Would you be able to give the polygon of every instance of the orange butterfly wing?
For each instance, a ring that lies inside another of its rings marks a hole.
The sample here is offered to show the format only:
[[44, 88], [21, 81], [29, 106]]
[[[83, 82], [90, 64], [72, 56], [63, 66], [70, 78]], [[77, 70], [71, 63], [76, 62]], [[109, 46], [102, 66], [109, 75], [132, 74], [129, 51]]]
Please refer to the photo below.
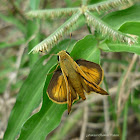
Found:
[[98, 85], [100, 85], [101, 81], [102, 83], [104, 73], [103, 72], [102, 68], [100, 67], [101, 66], [93, 62], [85, 60], [80, 59], [75, 62], [80, 66], [80, 67], [85, 74], [95, 83]]
[[47, 93], [50, 99], [54, 102], [61, 104], [67, 103], [67, 98], [69, 95], [69, 98], [71, 98], [71, 102], [70, 100], [71, 104], [73, 101], [78, 99], [78, 95], [75, 92], [71, 85], [69, 83], [69, 90], [70, 90], [67, 97], [67, 89], [63, 74], [62, 73], [61, 69], [59, 69], [55, 71], [51, 80], [48, 86]]
[[100, 85], [103, 79], [103, 74], [104, 76], [102, 68], [101, 69], [100, 65], [96, 64], [96, 63], [80, 59], [75, 62], [78, 64], [80, 68], [84, 73], [92, 82], [90, 82], [86, 79], [85, 78], [82, 74], [81, 76], [81, 80], [83, 87], [87, 94], [88, 92], [88, 95], [91, 91], [95, 91], [97, 93], [104, 94], [102, 95], [107, 95], [109, 94], [97, 85]]

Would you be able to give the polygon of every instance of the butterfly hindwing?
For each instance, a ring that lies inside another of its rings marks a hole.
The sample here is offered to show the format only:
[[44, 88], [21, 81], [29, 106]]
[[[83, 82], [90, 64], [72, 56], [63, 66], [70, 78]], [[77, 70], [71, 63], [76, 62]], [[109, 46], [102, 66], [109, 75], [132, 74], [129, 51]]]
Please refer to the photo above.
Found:
[[76, 61], [76, 62], [80, 67], [85, 74], [95, 83], [98, 85], [100, 85], [101, 81], [102, 83], [103, 75], [103, 71], [101, 67], [99, 66], [101, 65], [96, 64], [96, 63], [85, 60], [80, 59]]
[[108, 95], [108, 93], [106, 91], [99, 87], [99, 85], [102, 81], [103, 77], [103, 71], [100, 66], [101, 65], [96, 64], [96, 63], [84, 60], [80, 60], [82, 59], [76, 61], [76, 62], [79, 66], [78, 71], [81, 76], [81, 83], [86, 93], [94, 92], [104, 95]]

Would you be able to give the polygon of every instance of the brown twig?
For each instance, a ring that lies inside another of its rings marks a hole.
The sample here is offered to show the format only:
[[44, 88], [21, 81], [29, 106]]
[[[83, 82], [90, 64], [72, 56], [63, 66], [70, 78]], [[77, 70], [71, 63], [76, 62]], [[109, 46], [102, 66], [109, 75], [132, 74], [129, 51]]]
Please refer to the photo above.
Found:
[[[103, 102], [104, 106], [104, 110], [105, 122], [104, 131], [105, 129], [105, 134], [110, 134], [110, 119], [108, 110], [109, 110], [107, 97], [104, 97]], [[111, 140], [111, 138], [112, 137], [108, 136], [107, 135], [106, 140]]]
[[34, 39], [36, 35], [35, 34], [33, 35], [27, 40], [25, 44], [21, 45], [18, 53], [17, 54], [17, 60], [15, 66], [16, 70], [15, 71], [10, 73], [9, 76], [9, 80], [5, 91], [3, 95], [4, 95], [4, 99], [8, 99], [10, 94], [9, 95], [10, 88], [12, 83], [16, 83], [17, 76], [19, 71], [21, 60], [25, 49], [29, 42]]
[[137, 54], [134, 54], [131, 62], [130, 63], [130, 64], [126, 73], [122, 82], [119, 93], [118, 104], [118, 113], [117, 114], [119, 118], [120, 113], [121, 103], [123, 99], [122, 96], [123, 98], [124, 91], [125, 87], [124, 89], [127, 79], [128, 78], [132, 68], [133, 68], [134, 63], [135, 63], [137, 58]]
[[27, 40], [25, 44], [21, 45], [20, 48], [19, 53], [17, 55], [16, 70], [17, 70], [16, 73], [15, 81], [16, 81], [19, 70], [21, 62], [22, 57], [25, 49], [29, 43], [31, 41], [36, 37], [36, 33], [34, 34]]
[[[107, 78], [114, 77], [118, 77], [119, 78], [122, 74], [123, 73], [113, 72], [108, 72], [110, 73], [105, 73], [105, 75]], [[134, 77], [135, 78], [140, 78], [140, 72], [135, 72], [137, 73], [130, 72], [130, 74], [129, 75]]]
[[85, 140], [86, 133], [86, 129], [88, 120], [88, 106], [85, 106], [84, 109], [83, 117], [83, 121], [80, 135], [80, 140]]

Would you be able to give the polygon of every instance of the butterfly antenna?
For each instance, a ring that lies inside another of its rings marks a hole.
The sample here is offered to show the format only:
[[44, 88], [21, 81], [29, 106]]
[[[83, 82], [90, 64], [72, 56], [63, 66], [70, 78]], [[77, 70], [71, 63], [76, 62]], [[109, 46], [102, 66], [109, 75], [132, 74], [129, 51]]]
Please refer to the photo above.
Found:
[[70, 33], [70, 41], [67, 48], [66, 47], [66, 52], [69, 47], [71, 41], [72, 33]]
[[[45, 55], [46, 54], [45, 51], [39, 50], [39, 52]], [[53, 56], [58, 54], [47, 54]]]
[[58, 54], [47, 54], [53, 56]]

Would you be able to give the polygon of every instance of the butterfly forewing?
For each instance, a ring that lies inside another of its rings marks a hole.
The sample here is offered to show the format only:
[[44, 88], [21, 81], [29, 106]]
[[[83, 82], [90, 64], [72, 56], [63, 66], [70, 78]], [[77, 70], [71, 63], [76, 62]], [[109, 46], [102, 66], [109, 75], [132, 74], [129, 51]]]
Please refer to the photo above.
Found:
[[[47, 93], [50, 99], [55, 102], [58, 103], [62, 104], [67, 103], [67, 90], [66, 83], [64, 79], [64, 77], [62, 73], [61, 69], [59, 69], [55, 71], [51, 80], [48, 86]], [[70, 91], [69, 91], [71, 95], [70, 96], [71, 102], [72, 102], [78, 99], [78, 95], [75, 92], [73, 88], [70, 84], [69, 82], [69, 87]]]
[[60, 69], [58, 70], [54, 72], [56, 73], [54, 73], [52, 78], [49, 84], [47, 91], [49, 98], [55, 102], [59, 103], [63, 103], [62, 104], [67, 102], [67, 93], [66, 86], [64, 78]]

